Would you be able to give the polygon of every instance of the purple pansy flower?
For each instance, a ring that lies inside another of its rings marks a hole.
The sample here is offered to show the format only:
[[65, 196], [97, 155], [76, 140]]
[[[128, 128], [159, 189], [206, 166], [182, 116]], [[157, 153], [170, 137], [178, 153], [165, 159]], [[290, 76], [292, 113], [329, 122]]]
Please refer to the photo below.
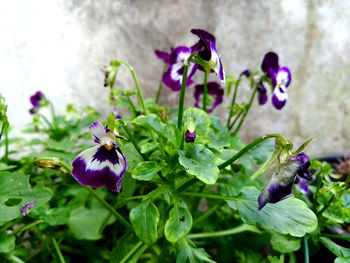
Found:
[[191, 132], [187, 130], [185, 134], [185, 139], [187, 143], [194, 142], [195, 140], [195, 132]]
[[20, 209], [20, 213], [24, 216], [28, 215], [30, 211], [31, 208], [33, 208], [35, 203], [34, 200], [33, 201], [27, 202], [26, 205], [25, 205]]
[[[178, 46], [180, 47], [173, 48], [170, 54], [157, 50], [155, 52], [158, 58], [162, 59], [165, 62], [169, 64], [167, 71], [163, 74], [162, 79], [164, 85], [173, 91], [177, 92], [181, 90], [181, 85], [183, 76], [184, 66], [186, 61], [191, 54], [191, 49], [187, 47], [183, 46]], [[194, 83], [191, 79], [198, 67], [199, 66], [193, 63], [189, 63], [189, 65], [187, 77], [187, 81], [186, 85], [189, 86]]]
[[45, 99], [45, 97], [43, 93], [39, 91], [36, 92], [36, 93], [31, 96], [30, 97], [30, 101], [33, 107], [28, 111], [32, 114], [34, 114], [39, 110], [40, 106], [40, 102]]
[[92, 136], [97, 145], [80, 153], [77, 158], [73, 162], [73, 166], [72, 175], [80, 184], [95, 187], [100, 187], [105, 186], [108, 190], [120, 192], [122, 182], [125, 171], [127, 168], [127, 162], [119, 147], [115, 145], [114, 141], [117, 137], [113, 132], [106, 127], [105, 129], [98, 120], [89, 127]]
[[272, 104], [273, 104], [275, 108], [279, 110], [283, 108], [286, 103], [287, 99], [287, 88], [291, 81], [291, 75], [290, 70], [286, 67], [280, 67], [278, 63], [278, 56], [275, 52], [270, 52], [265, 54], [261, 67], [262, 71], [270, 78], [273, 88]]
[[[222, 103], [223, 99], [224, 91], [220, 84], [216, 82], [208, 82], [207, 85], [209, 97], [208, 98], [208, 105], [210, 105], [210, 98], [211, 96], [214, 100], [212, 102], [212, 106], [207, 108], [207, 112], [210, 113], [220, 104]], [[204, 85], [196, 85], [195, 88], [194, 97], [196, 102], [195, 103], [195, 107], [200, 108], [200, 102], [202, 102], [202, 101], [201, 97], [204, 91]]]
[[210, 67], [217, 75], [223, 84], [225, 81], [225, 75], [221, 60], [219, 55], [216, 49], [215, 42], [215, 37], [211, 34], [201, 29], [192, 29], [191, 32], [200, 38], [199, 42], [192, 47], [192, 52], [198, 52], [198, 54], [203, 60], [207, 61], [207, 62]]
[[267, 100], [268, 100], [267, 91], [262, 81], [261, 80], [258, 84], [257, 93], [258, 91], [258, 100], [260, 105], [262, 105], [266, 104]]
[[259, 205], [258, 210], [262, 209], [267, 203], [276, 203], [289, 197], [292, 195], [292, 187], [293, 183], [297, 183], [296, 176], [298, 176], [306, 180], [312, 180], [311, 173], [307, 170], [310, 165], [310, 159], [305, 153], [301, 153], [296, 156], [290, 158], [285, 162], [284, 162], [272, 176], [268, 184], [259, 195], [258, 200]]

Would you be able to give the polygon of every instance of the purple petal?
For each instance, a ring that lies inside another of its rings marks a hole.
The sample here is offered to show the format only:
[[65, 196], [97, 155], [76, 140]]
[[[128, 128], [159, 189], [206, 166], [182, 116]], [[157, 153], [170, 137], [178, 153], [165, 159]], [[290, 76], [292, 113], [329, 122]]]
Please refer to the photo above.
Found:
[[260, 210], [268, 203], [276, 203], [289, 197], [292, 195], [292, 189], [293, 181], [287, 185], [285, 185], [276, 181], [274, 181], [274, 182], [265, 187], [263, 191], [260, 194], [258, 198], [258, 202], [259, 206], [258, 205], [258, 210]]
[[215, 45], [215, 41], [216, 41], [214, 36], [208, 32], [204, 30], [200, 29], [191, 29], [193, 30], [189, 31], [198, 37], [204, 42], [208, 49], [209, 47], [210, 49], [210, 44], [212, 41]]
[[[207, 112], [210, 113], [220, 104], [222, 103], [223, 99], [224, 91], [220, 84], [216, 82], [209, 82], [208, 84], [207, 82], [208, 94], [213, 97], [214, 97], [214, 101], [212, 106], [211, 108], [207, 108]], [[195, 88], [194, 96], [195, 100], [195, 107], [200, 107], [201, 97], [204, 91], [204, 85], [196, 85]]]
[[258, 100], [260, 105], [262, 105], [266, 104], [267, 100], [268, 100], [267, 91], [265, 87], [262, 82], [259, 82], [258, 87]]
[[269, 69], [271, 68], [276, 72], [278, 71], [279, 67], [278, 60], [278, 56], [276, 53], [272, 52], [269, 52], [264, 56], [261, 67], [262, 71], [266, 74], [269, 74]]
[[112, 191], [120, 191], [123, 178], [125, 171], [127, 168], [127, 162], [125, 156], [121, 152], [119, 148], [113, 148], [109, 151], [114, 153], [109, 153], [108, 156], [102, 156], [103, 150], [101, 150], [102, 146], [96, 146], [82, 152], [78, 156], [73, 162], [73, 166], [72, 175], [80, 184], [89, 186], [94, 187], [100, 187], [104, 186], [108, 189]]
[[29, 214], [31, 208], [33, 208], [35, 204], [34, 199], [33, 201], [27, 202], [26, 205], [25, 204], [22, 208], [21, 206], [20, 213], [24, 216], [25, 216]]
[[276, 75], [276, 80], [277, 84], [286, 87], [288, 87], [291, 81], [291, 75], [290, 70], [286, 67], [280, 67]]
[[270, 68], [267, 74], [271, 81], [273, 87], [276, 87], [277, 83], [277, 78], [276, 80], [277, 75], [277, 71], [276, 71], [272, 68]]
[[96, 122], [89, 126], [90, 132], [93, 138], [96, 143], [100, 143], [100, 142], [106, 135], [105, 129], [104, 128], [102, 124], [98, 121], [96, 121]]
[[[183, 70], [184, 66], [180, 63], [176, 63], [169, 66], [168, 70], [163, 74], [162, 80], [165, 86], [169, 88], [171, 90], [175, 92], [177, 92], [181, 90], [181, 86], [183, 75]], [[190, 86], [193, 82], [193, 81], [189, 79], [192, 77], [195, 72], [197, 68], [197, 65], [193, 63], [190, 63], [188, 73], [187, 79], [186, 86]]]
[[282, 87], [277, 87], [279, 88], [275, 88], [274, 91], [272, 98], [272, 103], [275, 108], [279, 110], [283, 108], [286, 103], [288, 95], [287, 97], [286, 89], [285, 91]]
[[242, 72], [241, 73], [239, 76], [240, 79], [242, 76], [246, 76], [248, 78], [250, 76], [251, 72], [249, 69], [247, 69]]
[[191, 54], [191, 49], [185, 46], [180, 46], [175, 48], [174, 48], [171, 53], [169, 59], [169, 63], [171, 64], [180, 63], [183, 65]]
[[170, 54], [167, 53], [162, 51], [156, 50], [155, 49], [155, 53], [158, 58], [163, 60], [165, 63], [170, 64]]
[[41, 92], [39, 91], [34, 94], [35, 95], [30, 96], [30, 101], [33, 106], [34, 107], [36, 108], [40, 106], [40, 102], [43, 98], [44, 100], [44, 94]]
[[195, 140], [195, 132], [190, 133], [188, 130], [187, 130], [185, 134], [185, 139], [187, 143], [194, 142]]
[[302, 190], [307, 193], [309, 190], [308, 184], [306, 179], [300, 178], [299, 185]]

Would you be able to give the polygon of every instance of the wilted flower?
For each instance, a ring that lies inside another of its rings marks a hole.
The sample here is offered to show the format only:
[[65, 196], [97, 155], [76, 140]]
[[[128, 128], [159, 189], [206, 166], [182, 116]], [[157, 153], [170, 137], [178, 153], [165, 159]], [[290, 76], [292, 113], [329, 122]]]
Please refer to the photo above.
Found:
[[115, 145], [114, 141], [117, 137], [113, 132], [106, 127], [105, 129], [98, 121], [89, 126], [92, 137], [98, 145], [97, 145], [80, 153], [77, 158], [73, 162], [73, 166], [72, 175], [80, 184], [95, 187], [100, 187], [104, 186], [111, 191], [120, 191], [125, 171], [127, 168], [127, 162], [119, 147]]
[[28, 111], [32, 114], [34, 114], [39, 110], [40, 106], [40, 102], [45, 99], [45, 97], [43, 93], [39, 91], [37, 91], [34, 95], [30, 96], [30, 101], [33, 107]]
[[240, 79], [242, 76], [246, 76], [248, 78], [250, 76], [251, 72], [249, 69], [247, 69], [242, 72], [241, 73], [239, 76]]
[[30, 211], [30, 209], [34, 207], [35, 202], [33, 201], [29, 201], [31, 202], [27, 202], [26, 205], [25, 205], [20, 209], [20, 213], [24, 216], [28, 215]]
[[290, 70], [286, 67], [280, 67], [278, 63], [278, 55], [273, 52], [268, 52], [264, 57], [261, 67], [262, 71], [270, 78], [274, 91], [273, 89], [272, 103], [276, 109], [282, 109], [286, 103], [287, 99], [287, 88], [291, 81], [291, 77]]
[[[177, 92], [181, 90], [181, 85], [183, 76], [184, 66], [186, 61], [191, 54], [191, 49], [184, 46], [180, 46], [173, 49], [170, 54], [157, 50], [155, 52], [157, 57], [163, 60], [170, 65], [167, 70], [163, 75], [162, 78], [164, 85], [173, 91]], [[189, 63], [186, 86], [189, 86], [194, 83], [191, 79], [198, 67], [199, 66], [193, 63]]]
[[198, 52], [198, 54], [203, 60], [207, 61], [207, 62], [209, 66], [217, 75], [223, 84], [225, 80], [225, 75], [221, 60], [219, 55], [216, 49], [215, 42], [215, 37], [211, 34], [201, 29], [192, 29], [191, 32], [200, 38], [199, 42], [192, 47], [192, 53], [194, 52]]
[[[223, 99], [224, 91], [220, 84], [216, 82], [209, 82], [208, 84], [207, 82], [208, 94], [211, 96], [208, 96], [208, 105], [210, 106], [210, 102], [212, 103], [211, 107], [208, 107], [207, 108], [207, 112], [210, 113], [220, 104], [222, 103]], [[204, 85], [196, 85], [195, 88], [194, 96], [195, 100], [195, 107], [200, 108], [200, 104], [202, 101], [202, 95], [204, 91]]]
[[305, 153], [301, 153], [296, 156], [290, 158], [282, 164], [279, 167], [274, 173], [271, 178], [268, 184], [259, 195], [258, 200], [259, 205], [258, 210], [262, 209], [267, 203], [276, 203], [291, 196], [292, 194], [292, 187], [293, 183], [297, 183], [296, 176], [298, 176], [309, 181], [312, 180], [311, 173], [307, 170], [310, 165], [310, 159]]

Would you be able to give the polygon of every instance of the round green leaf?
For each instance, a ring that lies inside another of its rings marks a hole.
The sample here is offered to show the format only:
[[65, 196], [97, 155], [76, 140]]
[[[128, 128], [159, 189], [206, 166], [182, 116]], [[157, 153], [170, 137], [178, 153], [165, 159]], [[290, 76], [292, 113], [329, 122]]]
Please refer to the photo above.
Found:
[[165, 228], [165, 235], [166, 239], [170, 242], [176, 242], [187, 234], [190, 230], [192, 226], [192, 216], [185, 203], [183, 202], [179, 202], [181, 203], [176, 203], [172, 209], [171, 209], [169, 214], [169, 218], [166, 223]]
[[143, 241], [148, 244], [152, 244], [156, 242], [158, 237], [157, 230], [157, 225], [160, 217], [159, 212], [156, 206], [150, 201], [146, 200], [134, 208], [130, 212], [130, 220], [137, 236]]
[[160, 134], [164, 134], [166, 131], [166, 126], [157, 115], [153, 114], [148, 114], [150, 115], [143, 115], [139, 116], [134, 120], [131, 122], [133, 123], [144, 127], [148, 129], [151, 129], [155, 131]]
[[198, 144], [187, 144], [184, 151], [179, 151], [179, 162], [185, 169], [188, 173], [195, 176], [200, 180], [207, 184], [213, 184], [218, 180], [219, 170], [217, 166], [217, 157], [209, 150], [202, 145]]
[[241, 190], [241, 195], [234, 202], [240, 213], [242, 219], [245, 223], [252, 224], [259, 224], [266, 228], [271, 229], [279, 233], [285, 234], [289, 234], [296, 237], [301, 237], [308, 233], [314, 231], [318, 223], [316, 215], [307, 206], [303, 201], [293, 197], [288, 198], [275, 204], [268, 204], [258, 212], [258, 202], [257, 202], [259, 191], [254, 187], [246, 187]]
[[152, 161], [145, 161], [147, 162], [142, 162], [138, 164], [132, 172], [132, 176], [134, 179], [147, 181], [151, 180], [156, 173], [161, 170], [161, 168], [156, 162]]
[[183, 123], [185, 123], [188, 119], [192, 119], [195, 124], [197, 130], [198, 129], [202, 135], [207, 135], [210, 129], [210, 119], [208, 115], [202, 110], [197, 108], [189, 108], [185, 110], [183, 114]]
[[15, 237], [11, 235], [9, 236], [8, 236], [5, 231], [1, 233], [0, 234], [0, 253], [8, 253], [12, 251], [15, 247]]
[[289, 235], [284, 235], [276, 233], [273, 233], [271, 239], [271, 244], [274, 250], [283, 253], [291, 253], [291, 252], [299, 250], [299, 249], [301, 245], [301, 239], [299, 238], [293, 237]]

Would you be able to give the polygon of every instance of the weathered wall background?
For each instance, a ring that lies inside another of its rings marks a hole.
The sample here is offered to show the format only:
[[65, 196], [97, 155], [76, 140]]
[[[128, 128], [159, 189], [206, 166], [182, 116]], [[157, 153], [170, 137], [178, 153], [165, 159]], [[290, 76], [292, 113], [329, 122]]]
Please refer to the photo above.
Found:
[[[169, 50], [171, 46], [193, 44], [198, 40], [189, 32], [191, 28], [204, 28], [217, 37], [217, 47], [222, 58], [226, 73], [236, 76], [246, 68], [259, 69], [263, 55], [271, 49], [280, 55], [280, 64], [290, 67], [293, 79], [288, 91], [289, 101], [282, 111], [275, 110], [270, 103], [262, 107], [255, 104], [240, 133], [246, 142], [257, 136], [267, 133], [280, 133], [298, 143], [310, 137], [315, 138], [308, 151], [314, 154], [344, 151], [350, 151], [350, 1], [333, 1], [279, 0], [261, 1], [245, 0], [229, 1], [189, 0], [167, 1], [129, 1], [65, 0], [47, 1], [43, 0], [29, 1], [22, 0], [14, 4], [9, 1], [3, 3], [0, 12], [1, 39], [0, 44], [0, 61], [1, 93], [7, 98], [10, 122], [17, 127], [21, 127], [31, 119], [28, 113], [30, 106], [28, 97], [37, 90], [41, 90], [62, 110], [69, 101], [96, 107], [106, 113], [112, 109], [104, 102], [108, 92], [103, 87], [103, 77], [94, 61], [108, 63], [110, 59], [123, 58], [134, 66], [146, 96], [155, 96], [160, 75], [163, 65], [154, 55], [154, 49]], [[131, 78], [126, 70], [120, 70], [117, 83], [125, 87], [133, 86]], [[174, 105], [178, 95], [166, 90], [161, 103]], [[242, 86], [239, 95], [247, 99], [247, 87]], [[223, 115], [226, 106], [221, 106], [214, 114]], [[188, 95], [192, 97], [193, 89], [189, 89]], [[188, 98], [187, 106], [194, 103]]]

